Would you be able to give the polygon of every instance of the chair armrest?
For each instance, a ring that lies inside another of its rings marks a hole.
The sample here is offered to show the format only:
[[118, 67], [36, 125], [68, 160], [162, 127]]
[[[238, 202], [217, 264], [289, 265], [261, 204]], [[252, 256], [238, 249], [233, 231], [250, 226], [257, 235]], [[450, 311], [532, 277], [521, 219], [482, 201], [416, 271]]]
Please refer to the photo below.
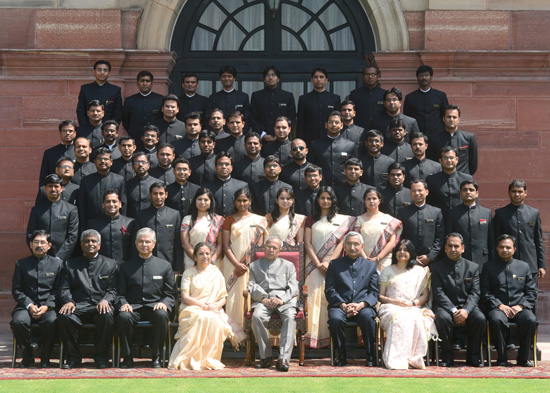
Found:
[[243, 310], [245, 317], [248, 312], [249, 309], [248, 300], [249, 291], [247, 290], [243, 290], [243, 294], [244, 300]]

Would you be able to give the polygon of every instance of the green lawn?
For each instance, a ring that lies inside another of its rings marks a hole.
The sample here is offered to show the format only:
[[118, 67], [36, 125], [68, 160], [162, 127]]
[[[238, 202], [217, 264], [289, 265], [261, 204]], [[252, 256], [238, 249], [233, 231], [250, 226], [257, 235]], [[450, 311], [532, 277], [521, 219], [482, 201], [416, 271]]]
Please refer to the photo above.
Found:
[[314, 378], [307, 377], [285, 378], [273, 377], [274, 378], [217, 378], [137, 379], [89, 379], [67, 380], [32, 380], [0, 381], [0, 392], [18, 393], [47, 392], [63, 392], [78, 393], [82, 392], [131, 393], [145, 392], [150, 393], [159, 392], [192, 393], [213, 392], [219, 393], [234, 392], [242, 393], [251, 392], [298, 392], [303, 393], [316, 392], [340, 392], [344, 393], [377, 391], [385, 393], [396, 392], [443, 392], [447, 393], [458, 392], [516, 393], [523, 391], [531, 393], [542, 392], [547, 393], [550, 388], [550, 381], [533, 379], [482, 379], [432, 378]]

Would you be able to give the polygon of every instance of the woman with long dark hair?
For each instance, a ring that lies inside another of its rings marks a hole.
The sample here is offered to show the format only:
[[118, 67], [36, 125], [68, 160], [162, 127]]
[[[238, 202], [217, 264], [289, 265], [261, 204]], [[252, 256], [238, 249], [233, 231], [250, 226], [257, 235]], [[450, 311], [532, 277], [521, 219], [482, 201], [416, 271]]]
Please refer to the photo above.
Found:
[[266, 215], [268, 226], [268, 236], [277, 236], [285, 242], [291, 245], [302, 243], [304, 238], [304, 234], [305, 216], [294, 212], [294, 194], [292, 189], [287, 187], [281, 187], [276, 195], [276, 203], [272, 212]]

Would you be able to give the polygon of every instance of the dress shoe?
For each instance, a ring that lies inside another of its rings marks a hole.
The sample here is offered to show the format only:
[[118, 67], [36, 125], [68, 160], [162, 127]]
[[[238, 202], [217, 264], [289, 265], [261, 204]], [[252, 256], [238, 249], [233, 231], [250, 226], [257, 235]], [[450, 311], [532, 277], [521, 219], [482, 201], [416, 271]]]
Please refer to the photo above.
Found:
[[451, 360], [447, 361], [443, 361], [439, 362], [439, 366], [442, 367], [452, 367], [456, 364], [453, 363], [455, 362]]
[[273, 358], [271, 357], [269, 357], [265, 359], [261, 359], [260, 362], [255, 365], [255, 368], [258, 369], [268, 368], [272, 366], [273, 364]]
[[484, 365], [481, 361], [477, 360], [473, 361], [471, 361], [467, 362], [467, 365], [471, 367], [479, 368], [484, 367]]
[[120, 368], [126, 369], [130, 369], [133, 368], [133, 361], [132, 357], [125, 357], [121, 363], [120, 366]]
[[515, 344], [514, 343], [510, 343], [506, 345], [506, 350], [508, 351], [515, 350], [516, 348]]
[[152, 359], [152, 368], [161, 368], [162, 366], [162, 364], [160, 360], [159, 356], [157, 356]]
[[108, 368], [108, 362], [103, 360], [99, 360], [101, 361], [96, 361], [96, 365], [98, 369], [104, 369]]
[[62, 367], [62, 369], [71, 369], [78, 368], [81, 364], [81, 360], [73, 359], [69, 359]]
[[26, 360], [22, 360], [18, 367], [21, 368], [27, 368], [33, 366], [35, 364], [35, 360], [33, 359], [32, 359], [25, 361]]
[[534, 367], [534, 363], [532, 361], [528, 360], [522, 361], [524, 360], [518, 360], [517, 363], [518, 366], [523, 367]]
[[506, 361], [497, 361], [496, 366], [499, 367], [508, 367], [512, 366], [512, 364]]
[[38, 366], [38, 368], [49, 368], [51, 365], [49, 361], [41, 361]]
[[342, 358], [338, 359], [338, 360], [336, 364], [337, 367], [343, 367], [347, 365], [347, 359], [345, 358]]
[[276, 368], [278, 370], [284, 372], [288, 372], [289, 368], [289, 364], [288, 360], [284, 359], [280, 359], [277, 361]]
[[374, 363], [373, 358], [372, 356], [368, 356], [366, 359], [365, 364], [366, 367], [373, 367]]

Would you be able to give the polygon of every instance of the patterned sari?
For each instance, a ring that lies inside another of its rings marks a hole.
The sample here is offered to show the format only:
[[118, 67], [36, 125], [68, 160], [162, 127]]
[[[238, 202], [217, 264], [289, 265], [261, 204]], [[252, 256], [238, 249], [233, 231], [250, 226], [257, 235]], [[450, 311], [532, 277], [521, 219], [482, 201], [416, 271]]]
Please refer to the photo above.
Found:
[[[330, 334], [328, 326], [328, 304], [324, 293], [325, 287], [325, 276], [319, 271], [311, 260], [307, 257], [305, 271], [306, 277], [305, 284], [308, 289], [308, 295], [307, 299], [308, 305], [308, 332], [305, 337], [307, 346], [311, 348], [321, 348], [330, 346]], [[318, 259], [322, 262], [329, 260], [336, 247], [345, 234], [353, 228], [356, 218], [337, 214], [330, 223], [325, 216], [312, 225], [312, 245], [316, 252]]]
[[[386, 333], [386, 342], [384, 347], [383, 358], [386, 369], [406, 369], [410, 367], [424, 369], [425, 367], [423, 359], [427, 351], [428, 340], [436, 335], [433, 312], [429, 308], [409, 307], [403, 307], [392, 304], [381, 304], [378, 313], [382, 328]], [[391, 265], [382, 270], [379, 280], [379, 285], [387, 287], [385, 295], [390, 298], [411, 301], [419, 297], [425, 288], [429, 287], [430, 279], [429, 268], [417, 266], [396, 275]]]
[[[222, 309], [218, 312], [204, 310], [198, 306], [181, 304], [179, 318], [179, 327], [175, 337], [177, 341], [172, 352], [169, 363], [169, 369], [192, 370], [219, 369], [224, 368], [224, 364], [220, 362], [224, 342], [228, 336], [235, 347], [244, 339], [244, 332], [233, 324]], [[182, 291], [195, 299], [211, 303], [221, 300], [227, 296], [225, 281], [217, 266], [211, 265], [199, 273], [195, 267], [185, 270], [182, 280]]]
[[[207, 215], [199, 219], [191, 227], [191, 215], [188, 215], [182, 220], [181, 231], [188, 231], [191, 246], [193, 247], [200, 242], [205, 242], [211, 246], [213, 250], [216, 248], [218, 235], [222, 229], [222, 225], [224, 220], [223, 216], [215, 215], [212, 217]], [[184, 270], [194, 267], [194, 260], [191, 258], [184, 251]], [[220, 261], [214, 261], [219, 265]]]
[[295, 214], [293, 221], [291, 226], [289, 220], [290, 220], [288, 215], [281, 218], [276, 222], [271, 225], [268, 229], [268, 236], [276, 236], [280, 237], [283, 241], [291, 245], [296, 245], [296, 236], [298, 232], [307, 217], [299, 214]]

